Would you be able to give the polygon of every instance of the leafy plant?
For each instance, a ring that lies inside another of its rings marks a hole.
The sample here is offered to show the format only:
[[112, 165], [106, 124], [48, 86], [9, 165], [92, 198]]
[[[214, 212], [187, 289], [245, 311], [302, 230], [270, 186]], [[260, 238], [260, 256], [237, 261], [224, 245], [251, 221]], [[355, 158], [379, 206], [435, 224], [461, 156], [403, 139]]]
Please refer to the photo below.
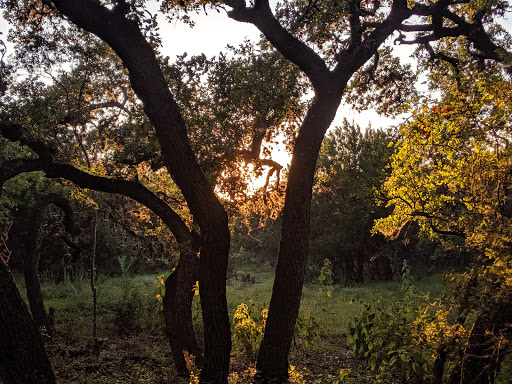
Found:
[[260, 311], [260, 318], [255, 320], [253, 319], [257, 315], [254, 303], [251, 303], [251, 308], [253, 313], [253, 317], [251, 316], [249, 308], [246, 304], [242, 303], [238, 306], [232, 321], [236, 322], [233, 334], [235, 341], [239, 344], [239, 348], [242, 353], [246, 355], [247, 359], [251, 362], [255, 361], [257, 349], [263, 335], [269, 310], [265, 308]]
[[306, 313], [299, 315], [295, 324], [294, 335], [293, 341], [295, 346], [300, 345], [305, 349], [309, 348], [312, 342], [316, 336], [318, 336], [319, 325], [316, 319], [310, 312], [306, 312]]
[[127, 254], [123, 254], [122, 256], [118, 256], [117, 258], [121, 271], [121, 276], [126, 277], [128, 274], [135, 260], [136, 259], [130, 256], [129, 258]]
[[151, 295], [145, 295], [141, 293], [139, 289], [132, 287], [126, 291], [114, 308], [114, 332], [122, 337], [139, 333], [143, 330], [152, 331], [161, 327], [160, 305], [155, 307], [155, 302]]
[[132, 289], [119, 301], [115, 307], [114, 324], [114, 332], [119, 335], [124, 336], [136, 333], [142, 329], [141, 324], [141, 315], [140, 310], [143, 305], [140, 293], [136, 290]]
[[366, 304], [362, 314], [356, 317], [350, 325], [350, 329], [347, 338], [347, 344], [353, 347], [356, 353], [365, 358], [374, 374], [372, 381], [378, 383], [395, 383], [399, 381], [406, 383], [423, 383], [430, 370], [431, 362], [425, 352], [417, 343], [413, 335], [413, 329], [417, 318], [417, 314], [414, 308], [417, 303], [413, 294], [414, 288], [409, 268], [404, 260], [402, 274], [401, 299], [391, 303], [386, 300], [380, 300], [372, 304]]
[[158, 275], [153, 284], [154, 288], [154, 296], [158, 303], [159, 303], [158, 307], [160, 312], [163, 311], [163, 299], [165, 295], [165, 275], [161, 274], [163, 275]]
[[331, 267], [332, 265], [330, 260], [326, 258], [320, 272], [318, 279], [321, 284], [320, 293], [327, 299], [332, 297], [333, 286], [332, 286], [334, 282], [332, 277], [333, 275]]

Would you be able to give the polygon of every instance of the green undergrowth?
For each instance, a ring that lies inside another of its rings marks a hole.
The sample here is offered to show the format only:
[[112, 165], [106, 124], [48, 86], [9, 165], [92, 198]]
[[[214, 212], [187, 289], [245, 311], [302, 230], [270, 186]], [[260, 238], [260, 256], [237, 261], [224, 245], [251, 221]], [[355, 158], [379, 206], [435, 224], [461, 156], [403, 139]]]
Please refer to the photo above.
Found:
[[[162, 281], [168, 274], [157, 273], [146, 275], [127, 275], [120, 277], [99, 276], [96, 283], [98, 295], [98, 316], [97, 321], [100, 352], [98, 357], [92, 353], [92, 300], [90, 282], [86, 276], [59, 284], [43, 280], [42, 289], [46, 308], [55, 307], [55, 325], [58, 335], [52, 340], [48, 340], [48, 351], [60, 383], [79, 383], [83, 382], [108, 383], [153, 383], [182, 382], [175, 374], [168, 345], [163, 330], [163, 319], [161, 313]], [[349, 372], [361, 369], [361, 362], [346, 344], [345, 336], [348, 332], [350, 322], [364, 310], [364, 303], [386, 300], [393, 303], [400, 288], [400, 282], [388, 282], [349, 286], [331, 286], [332, 293], [328, 298], [320, 284], [308, 283], [304, 287], [299, 318], [296, 326], [290, 359], [308, 383], [335, 382], [339, 379], [340, 372]], [[261, 323], [261, 311], [269, 306], [275, 270], [269, 267], [244, 266], [239, 268], [228, 278], [227, 291], [229, 315], [232, 320], [239, 305], [244, 303], [250, 315], [254, 317], [255, 349], [259, 343]], [[239, 372], [246, 370], [250, 363], [247, 359], [253, 353], [239, 346], [243, 339], [234, 337], [233, 356], [233, 369]], [[431, 292], [431, 297], [438, 295], [442, 288], [438, 275], [415, 282], [419, 292]], [[199, 298], [195, 297], [193, 305], [194, 322], [201, 341], [202, 327]], [[20, 290], [24, 293], [23, 279], [18, 276], [17, 280]], [[237, 322], [233, 321], [232, 325], [235, 335]]]

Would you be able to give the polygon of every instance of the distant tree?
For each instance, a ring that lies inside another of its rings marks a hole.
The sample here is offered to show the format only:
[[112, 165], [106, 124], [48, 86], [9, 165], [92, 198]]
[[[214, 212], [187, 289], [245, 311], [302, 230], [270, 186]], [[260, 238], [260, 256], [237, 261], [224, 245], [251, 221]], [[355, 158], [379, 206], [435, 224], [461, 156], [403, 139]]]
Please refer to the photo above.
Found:
[[345, 120], [343, 126], [335, 128], [327, 133], [320, 151], [313, 190], [311, 219], [312, 225], [310, 251], [312, 255], [310, 262], [315, 262], [318, 268], [326, 257], [332, 261], [335, 278], [362, 283], [373, 271], [377, 279], [392, 279], [390, 255], [385, 252], [386, 243], [381, 236], [372, 236], [371, 231], [374, 220], [385, 215], [388, 211], [377, 203], [377, 192], [386, 176], [386, 169], [392, 150], [388, 143], [393, 140], [393, 134], [380, 130], [375, 130], [369, 127], [362, 131], [360, 127]]

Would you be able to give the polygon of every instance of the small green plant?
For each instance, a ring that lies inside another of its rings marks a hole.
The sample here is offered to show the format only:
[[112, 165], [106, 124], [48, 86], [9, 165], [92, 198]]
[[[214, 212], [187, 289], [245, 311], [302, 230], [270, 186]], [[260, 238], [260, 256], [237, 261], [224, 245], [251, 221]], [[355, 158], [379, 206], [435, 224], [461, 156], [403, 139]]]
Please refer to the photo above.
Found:
[[326, 258], [320, 272], [318, 279], [321, 285], [320, 289], [320, 293], [327, 299], [332, 297], [333, 285], [334, 282], [332, 277], [333, 275], [331, 267], [333, 266], [330, 260]]
[[155, 300], [150, 294], [144, 294], [137, 288], [131, 287], [120, 299], [114, 307], [113, 329], [116, 334], [122, 336], [127, 336], [139, 333], [144, 330], [151, 332], [160, 329], [162, 320], [160, 308], [160, 304], [156, 307]]
[[418, 303], [414, 297], [414, 288], [409, 268], [404, 260], [402, 271], [401, 299], [396, 301], [380, 300], [372, 304], [366, 304], [361, 315], [356, 317], [350, 325], [350, 329], [347, 338], [347, 344], [355, 349], [356, 354], [363, 356], [367, 361], [374, 374], [371, 382], [380, 383], [389, 383], [402, 382], [414, 384], [423, 383], [429, 372], [431, 362], [426, 353], [416, 342], [413, 336], [417, 314], [414, 309]]
[[[239, 304], [233, 318], [235, 325], [233, 335], [236, 342], [239, 346], [240, 351], [245, 354], [249, 362], [253, 362], [255, 361], [257, 349], [264, 333], [268, 311], [266, 308], [262, 309], [259, 314], [259, 319], [256, 317], [258, 316], [256, 306], [251, 301], [251, 311], [245, 303]], [[252, 317], [250, 312], [253, 312]]]
[[305, 349], [309, 348], [314, 338], [318, 336], [319, 325], [314, 316], [310, 312], [306, 312], [306, 313], [299, 315], [297, 319], [295, 324], [294, 335], [294, 346], [301, 346]]
[[128, 276], [128, 274], [135, 260], [136, 259], [130, 256], [129, 258], [125, 253], [124, 255], [120, 256], [117, 257], [118, 262], [121, 270], [121, 276], [124, 277]]
[[163, 299], [165, 295], [165, 275], [161, 275], [157, 276], [157, 277], [153, 283], [154, 291], [154, 296], [158, 303], [158, 308], [161, 313], [163, 310]]
[[143, 306], [141, 294], [137, 290], [131, 289], [128, 293], [124, 295], [115, 307], [114, 312], [115, 312], [114, 319], [114, 331], [117, 335], [126, 336], [140, 332], [142, 328], [141, 325], [141, 315], [140, 311]]

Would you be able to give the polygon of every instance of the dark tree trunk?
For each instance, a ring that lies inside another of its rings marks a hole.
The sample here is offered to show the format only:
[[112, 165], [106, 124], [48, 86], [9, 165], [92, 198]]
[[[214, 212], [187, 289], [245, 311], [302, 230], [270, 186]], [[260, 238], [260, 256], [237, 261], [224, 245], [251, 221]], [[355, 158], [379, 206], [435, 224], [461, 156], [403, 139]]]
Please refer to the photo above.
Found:
[[356, 256], [354, 257], [356, 260], [355, 281], [357, 283], [363, 283], [364, 281], [364, 262], [365, 256], [362, 249], [359, 249], [360, 253]]
[[286, 193], [286, 197], [283, 215], [282, 236], [278, 261], [267, 323], [264, 336], [257, 359], [258, 380], [263, 382], [282, 383], [287, 381], [288, 373], [288, 357], [301, 298], [305, 269], [308, 254], [310, 213], [313, 179], [316, 165], [316, 161], [324, 134], [334, 118], [341, 96], [339, 91], [336, 96], [325, 94], [318, 96], [309, 110], [295, 144]]
[[168, 337], [177, 371], [181, 375], [188, 375], [188, 372], [184, 355], [184, 350], [195, 357], [196, 366], [201, 366], [203, 362], [203, 357], [201, 348], [198, 343], [196, 338], [192, 320], [192, 301], [195, 294], [193, 290], [193, 286], [199, 278], [199, 262], [198, 255], [189, 248], [182, 251], [180, 255], [180, 259], [175, 271], [168, 277], [165, 283], [166, 292], [163, 301], [163, 310], [165, 321], [165, 331]]
[[378, 257], [378, 262], [380, 266], [379, 270], [380, 280], [383, 281], [391, 281], [393, 278], [393, 271], [391, 265], [391, 260], [388, 254], [383, 254], [379, 256]]
[[50, 384], [56, 382], [52, 369], [45, 352], [42, 340], [35, 323], [32, 318], [6, 265], [0, 260], [0, 378], [0, 382], [8, 384]]
[[[462, 360], [453, 370], [447, 384], [494, 384], [496, 376], [499, 370], [502, 361], [509, 349], [508, 346], [511, 336], [510, 322], [512, 318], [512, 293], [500, 299], [497, 303], [495, 307], [478, 316], [471, 332]], [[501, 345], [497, 343], [502, 339]]]
[[[50, 333], [49, 320], [44, 305], [41, 289], [38, 269], [39, 265], [40, 255], [37, 242], [39, 231], [41, 224], [42, 214], [39, 209], [33, 209], [31, 214], [35, 213], [27, 237], [25, 244], [26, 246], [24, 258], [24, 277], [28, 301], [32, 315], [38, 327], [45, 327], [46, 331]], [[35, 207], [43, 209], [45, 208], [38, 205]]]
[[161, 146], [164, 163], [183, 194], [200, 229], [201, 246], [200, 263], [200, 294], [203, 317], [205, 349], [204, 354], [204, 365], [201, 374], [201, 382], [224, 384], [227, 380], [231, 347], [230, 321], [227, 310], [226, 291], [226, 277], [230, 239], [227, 214], [215, 195], [212, 187], [201, 170], [188, 140], [186, 126], [180, 113], [179, 108], [170, 91], [151, 46], [145, 39], [136, 22], [127, 19], [125, 15], [129, 10], [125, 2], [121, 2], [111, 10], [95, 2], [88, 0], [55, 0], [54, 3], [59, 11], [80, 27], [96, 35], [112, 47], [127, 67], [132, 88], [142, 102], [146, 113], [155, 128], [156, 135]]
[[288, 375], [288, 356], [295, 323], [298, 313], [308, 252], [310, 209], [313, 179], [319, 150], [325, 133], [334, 118], [347, 83], [351, 76], [375, 54], [378, 48], [409, 15], [405, 1], [393, 1], [392, 9], [389, 15], [381, 24], [365, 37], [360, 36], [352, 41], [350, 46], [335, 58], [338, 63], [334, 69], [330, 70], [323, 59], [312, 49], [287, 31], [274, 16], [268, 0], [254, 1], [254, 6], [248, 7], [246, 2], [233, 2], [232, 9], [228, 14], [233, 19], [254, 24], [277, 50], [303, 70], [315, 90], [316, 96], [307, 113], [296, 140], [289, 175], [284, 209], [280, 250], [266, 330], [260, 349], [257, 366], [261, 380], [271, 382], [285, 382]]
[[51, 335], [52, 332], [47, 314], [44, 305], [43, 297], [42, 295], [38, 270], [40, 255], [36, 249], [34, 252], [27, 251], [25, 255], [24, 272], [24, 276], [27, 294], [27, 297], [32, 315], [38, 327], [45, 327], [46, 331]]
[[443, 377], [447, 356], [447, 349], [445, 346], [441, 346], [438, 350], [438, 355], [435, 361], [434, 362], [432, 376], [432, 384], [442, 384], [443, 382]]
[[47, 332], [52, 336], [53, 330], [51, 324], [45, 309], [41, 288], [38, 269], [40, 257], [38, 242], [39, 231], [42, 223], [43, 212], [50, 204], [54, 204], [64, 211], [64, 225], [66, 230], [73, 236], [76, 230], [72, 222], [72, 216], [73, 212], [68, 200], [60, 196], [51, 194], [43, 197], [33, 208], [30, 215], [31, 220], [25, 243], [24, 272], [24, 276], [30, 309], [36, 323], [39, 327], [44, 326]]

